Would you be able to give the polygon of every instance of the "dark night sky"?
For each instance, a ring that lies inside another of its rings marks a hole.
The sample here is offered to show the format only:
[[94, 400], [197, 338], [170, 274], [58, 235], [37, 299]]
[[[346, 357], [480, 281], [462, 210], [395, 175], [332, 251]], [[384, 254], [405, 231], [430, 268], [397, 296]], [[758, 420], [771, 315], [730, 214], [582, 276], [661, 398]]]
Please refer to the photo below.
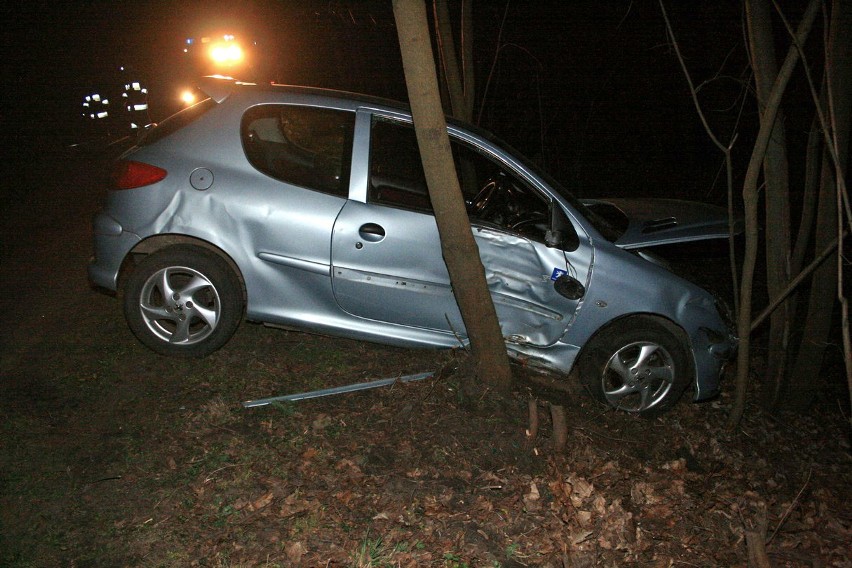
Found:
[[[652, 0], [541, 2], [510, 0], [499, 52], [496, 43], [506, 5], [505, 1], [475, 2], [474, 9], [478, 98], [482, 96], [491, 66], [497, 56], [481, 123], [531, 156], [542, 155], [546, 167], [571, 183], [578, 193], [608, 188], [612, 194], [630, 191], [653, 194], [661, 178], [715, 201], [721, 189], [710, 191], [721, 158], [707, 139], [693, 111], [685, 83], [667, 39], [658, 4]], [[226, 30], [256, 39], [260, 55], [254, 63], [257, 76], [282, 82], [361, 91], [397, 99], [406, 97], [390, 1], [285, 1], [267, 0], [166, 2], [149, 0], [122, 2], [92, 0], [65, 4], [39, 0], [2, 7], [4, 55], [3, 130], [24, 147], [35, 133], [55, 132], [64, 143], [79, 133], [81, 96], [105, 83], [119, 64], [131, 66], [151, 88], [152, 116], [159, 120], [187, 75], [180, 54], [182, 38]], [[740, 2], [733, 0], [703, 3], [668, 1], [675, 28], [697, 83], [719, 72], [730, 77], [712, 82], [702, 91], [721, 137], [727, 137], [745, 70]], [[746, 113], [753, 114], [753, 102], [746, 102]]]

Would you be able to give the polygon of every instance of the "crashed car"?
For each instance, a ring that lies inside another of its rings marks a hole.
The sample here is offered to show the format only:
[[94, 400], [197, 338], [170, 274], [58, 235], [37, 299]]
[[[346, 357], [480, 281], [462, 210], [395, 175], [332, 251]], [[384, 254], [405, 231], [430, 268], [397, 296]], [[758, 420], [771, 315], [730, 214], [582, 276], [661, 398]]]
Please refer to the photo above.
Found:
[[[446, 269], [409, 110], [403, 105], [350, 93], [277, 85], [260, 86], [210, 78], [201, 87], [210, 97], [151, 128], [117, 160], [105, 206], [94, 220], [95, 254], [87, 270], [94, 285], [121, 293], [126, 323], [142, 343], [163, 356], [201, 357], [225, 345], [242, 320], [400, 346], [451, 348], [468, 341]], [[649, 246], [728, 236], [726, 216], [717, 210], [700, 211], [691, 224], [684, 223], [697, 204], [664, 202], [674, 212], [661, 215], [647, 201], [613, 200], [581, 202], [539, 168], [488, 133], [450, 120], [448, 132], [471, 223], [509, 355], [525, 364], [577, 376], [590, 394], [616, 408], [640, 414], [656, 414], [671, 407], [691, 385], [694, 401], [716, 395], [723, 367], [737, 346], [723, 307], [712, 294], [672, 273], [646, 253]]]

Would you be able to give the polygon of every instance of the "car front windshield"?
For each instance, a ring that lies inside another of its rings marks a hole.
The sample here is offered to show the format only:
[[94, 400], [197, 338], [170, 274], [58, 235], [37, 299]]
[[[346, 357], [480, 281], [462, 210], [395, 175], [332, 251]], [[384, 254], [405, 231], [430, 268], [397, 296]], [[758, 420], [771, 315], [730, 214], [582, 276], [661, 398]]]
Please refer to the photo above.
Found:
[[524, 166], [538, 176], [563, 198], [570, 203], [572, 207], [585, 217], [604, 238], [611, 242], [615, 242], [623, 234], [623, 230], [619, 230], [602, 216], [581, 202], [550, 174], [541, 168], [536, 164], [522, 155], [515, 153], [515, 156], [520, 156], [523, 161]]

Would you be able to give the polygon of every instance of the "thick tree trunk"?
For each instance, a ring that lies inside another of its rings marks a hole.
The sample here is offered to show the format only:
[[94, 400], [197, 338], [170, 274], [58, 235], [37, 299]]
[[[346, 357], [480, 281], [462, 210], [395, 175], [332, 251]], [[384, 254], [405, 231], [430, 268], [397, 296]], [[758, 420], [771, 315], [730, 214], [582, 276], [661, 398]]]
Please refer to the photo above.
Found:
[[[802, 340], [791, 376], [800, 380], [791, 384], [791, 393], [787, 405], [797, 408], [804, 407], [812, 400], [815, 388], [814, 379], [819, 376], [826, 346], [830, 340], [829, 334], [836, 301], [838, 270], [837, 263], [826, 262], [813, 276]], [[852, 2], [835, 0], [832, 6], [831, 19], [826, 59], [828, 86], [832, 100], [834, 139], [837, 144], [837, 156], [844, 176], [849, 150], [850, 124], [852, 120], [852, 36], [849, 32], [852, 27]], [[818, 251], [838, 235], [838, 203], [835, 166], [824, 151], [822, 179], [814, 240]]]
[[[462, 0], [461, 15], [461, 63], [459, 59], [447, 0], [433, 0], [433, 12], [435, 23], [435, 28], [443, 78], [442, 93], [446, 93], [449, 103], [445, 108], [447, 113], [460, 120], [470, 122], [472, 118], [474, 97], [474, 85], [472, 55], [472, 27], [471, 10], [472, 0]], [[458, 165], [461, 182], [466, 192], [476, 192], [477, 177], [473, 162], [463, 161]]]
[[471, 0], [462, 0], [461, 15], [461, 58], [459, 58], [453, 33], [447, 0], [434, 0], [434, 18], [440, 59], [450, 101], [450, 114], [458, 119], [470, 122], [472, 118], [474, 97], [474, 80], [472, 60], [472, 37]]
[[[757, 255], [757, 217], [758, 197], [757, 186], [760, 170], [784, 90], [799, 59], [799, 51], [793, 45], [787, 55], [766, 104], [764, 115], [761, 120], [761, 127], [748, 166], [743, 185], [743, 195], [745, 223], [745, 246], [741, 287], [741, 307], [737, 322], [737, 331], [741, 341], [738, 353], [735, 401], [728, 423], [729, 427], [736, 427], [744, 413], [750, 367], [750, 341], [754, 271]], [[811, 29], [820, 5], [819, 0], [811, 0], [796, 33], [796, 41], [803, 45]]]
[[[775, 298], [784, 288], [789, 279], [788, 262], [790, 251], [790, 232], [788, 166], [783, 115], [780, 111], [775, 118], [763, 162], [765, 214], [765, 251], [768, 298]], [[752, 68], [754, 72], [760, 116], [763, 122], [765, 106], [778, 73], [771, 17], [772, 9], [769, 0], [746, 0], [746, 7]], [[790, 321], [790, 304], [786, 302], [771, 316], [766, 370], [765, 401], [769, 406], [775, 406], [780, 395]]]
[[471, 230], [453, 161], [444, 114], [441, 105], [424, 0], [393, 0], [393, 7], [402, 55], [403, 64], [415, 128], [427, 182], [440, 236], [443, 256], [447, 266], [453, 289], [470, 341], [479, 379], [497, 391], [508, 392], [511, 382], [511, 372], [504, 342], [486, 280], [478, 249]]
[[[836, 299], [837, 267], [834, 262], [826, 262], [815, 271], [811, 283], [810, 293], [807, 304], [807, 310], [796, 360], [791, 370], [791, 376], [785, 408], [805, 409], [812, 401], [822, 365], [826, 344], [829, 340], [829, 332]], [[823, 172], [819, 195], [816, 228], [814, 237], [815, 245], [818, 250], [837, 236], [836, 188], [834, 182], [834, 169], [826, 156], [823, 161]]]
[[[805, 162], [805, 173], [802, 192], [801, 216], [791, 259], [791, 274], [798, 274], [804, 265], [805, 257], [809, 247], [814, 221], [816, 215], [818, 190], [821, 177], [822, 149], [824, 143], [819, 120], [815, 117], [812, 123], [807, 142]], [[827, 100], [824, 93], [820, 101]]]
[[[805, 173], [802, 191], [801, 216], [791, 257], [791, 273], [799, 277], [807, 257], [812, 250], [822, 177], [825, 141], [819, 118], [815, 114], [808, 137], [805, 159]], [[799, 380], [794, 374], [796, 362], [804, 336], [804, 325], [796, 325], [792, 329], [787, 357], [786, 370], [780, 390], [788, 395], [791, 391], [790, 384]], [[791, 321], [805, 321], [807, 314], [807, 298], [803, 298], [799, 290], [790, 294]], [[819, 103], [823, 108], [827, 108], [827, 94], [824, 83]], [[779, 403], [786, 406], [785, 402], [779, 399]], [[812, 273], [807, 279], [813, 278]]]

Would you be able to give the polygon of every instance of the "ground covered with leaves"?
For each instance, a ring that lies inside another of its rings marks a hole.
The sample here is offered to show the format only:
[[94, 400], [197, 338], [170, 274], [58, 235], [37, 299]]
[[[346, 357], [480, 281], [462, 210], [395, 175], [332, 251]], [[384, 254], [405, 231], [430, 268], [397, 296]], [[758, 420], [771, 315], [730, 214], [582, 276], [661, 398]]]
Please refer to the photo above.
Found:
[[[517, 388], [499, 412], [484, 402], [473, 407], [458, 394], [467, 357], [462, 353], [402, 350], [243, 324], [231, 344], [203, 361], [165, 359], [143, 348], [126, 329], [117, 300], [89, 288], [84, 267], [91, 250], [89, 221], [102, 190], [81, 159], [51, 161], [3, 190], [0, 315], [0, 566], [39, 566], [378, 566], [747, 566], [747, 533], [760, 535], [773, 566], [852, 566], [849, 423], [835, 397], [825, 396], [806, 415], [770, 415], [752, 406], [736, 431], [723, 428], [730, 408], [730, 382], [718, 400], [698, 405], [685, 401], [659, 419], [641, 419], [601, 407], [581, 393], [563, 391], [559, 380], [516, 368]], [[434, 378], [326, 398], [245, 409], [241, 401], [422, 372], [437, 371]], [[568, 426], [568, 447], [555, 453], [548, 404], [564, 406]], [[530, 399], [539, 400], [541, 426], [535, 439], [528, 437]]]

